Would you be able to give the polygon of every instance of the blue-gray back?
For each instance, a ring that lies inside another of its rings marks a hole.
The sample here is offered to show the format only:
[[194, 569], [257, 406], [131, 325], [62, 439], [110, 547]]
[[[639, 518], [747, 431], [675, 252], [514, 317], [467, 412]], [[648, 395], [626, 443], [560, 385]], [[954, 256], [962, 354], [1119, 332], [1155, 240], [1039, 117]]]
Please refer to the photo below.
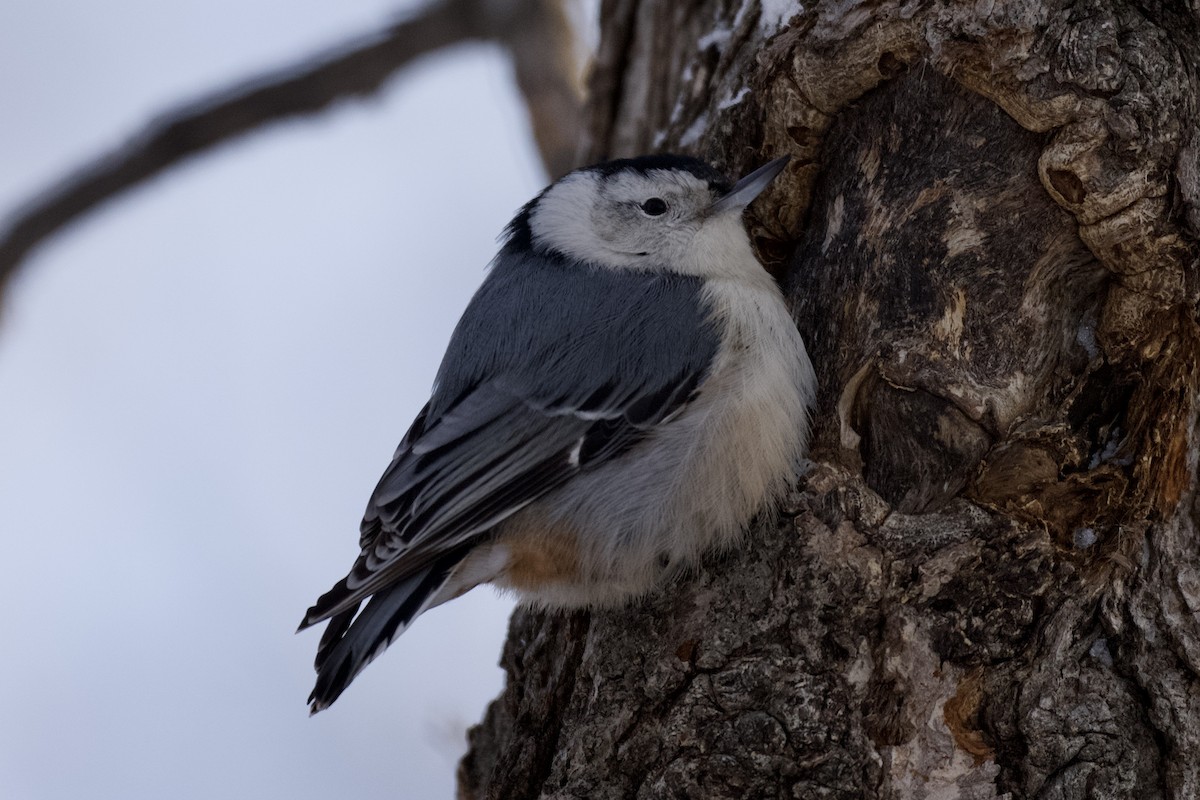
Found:
[[414, 422], [372, 494], [361, 526], [361, 555], [345, 579], [320, 598], [307, 619], [310, 623], [347, 612], [374, 591], [427, 569], [447, 557], [460, 558], [470, 542], [513, 513], [581, 473], [628, 451], [701, 391], [720, 343], [718, 329], [704, 300], [699, 278], [574, 265], [552, 256], [519, 255], [512, 244], [504, 249], [458, 324], [440, 370], [431, 401]]
[[497, 257], [486, 280], [472, 300], [456, 328], [438, 374], [427, 417], [430, 424], [482, 381], [501, 379], [531, 400], [555, 405], [587, 402], [588, 398], [607, 389], [621, 393], [653, 391], [684, 373], [704, 373], [718, 349], [719, 333], [702, 296], [701, 279], [663, 272], [622, 271], [582, 265], [506, 247]]

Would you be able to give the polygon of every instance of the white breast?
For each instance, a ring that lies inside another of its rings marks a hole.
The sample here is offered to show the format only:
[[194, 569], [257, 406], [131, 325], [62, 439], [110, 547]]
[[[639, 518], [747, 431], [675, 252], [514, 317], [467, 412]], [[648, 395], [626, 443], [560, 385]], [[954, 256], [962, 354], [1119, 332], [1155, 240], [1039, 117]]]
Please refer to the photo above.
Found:
[[700, 548], [724, 545], [737, 536], [756, 512], [777, 499], [786, 490], [807, 447], [809, 426], [806, 412], [815, 394], [815, 375], [802, 341], [777, 287], [769, 279], [758, 284], [739, 280], [709, 280], [706, 287], [719, 321], [725, 325], [723, 345], [697, 407], [698, 439], [704, 442], [704, 452], [691, 458], [687, 489], [679, 495], [680, 506], [702, 510], [692, 524], [698, 528], [707, 520], [707, 535], [697, 536]]
[[734, 543], [754, 514], [779, 498], [791, 482], [808, 439], [807, 407], [813, 398], [816, 378], [800, 337], [775, 283], [754, 263], [761, 277], [711, 277], [705, 284], [715, 321], [726, 330], [712, 370], [698, 397], [683, 413], [628, 455], [575, 480], [529, 509], [530, 514], [549, 514], [580, 532], [580, 580], [522, 592], [522, 599], [550, 606], [609, 605], [654, 588], [666, 574], [693, 566], [704, 552]]

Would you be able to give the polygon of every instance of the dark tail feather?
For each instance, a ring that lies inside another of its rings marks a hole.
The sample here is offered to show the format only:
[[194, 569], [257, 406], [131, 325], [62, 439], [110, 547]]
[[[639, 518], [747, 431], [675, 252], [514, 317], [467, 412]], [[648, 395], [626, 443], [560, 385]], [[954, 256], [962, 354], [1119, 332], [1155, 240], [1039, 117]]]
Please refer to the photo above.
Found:
[[424, 611], [447, 580], [463, 554], [457, 553], [440, 559], [429, 567], [375, 593], [356, 617], [357, 606], [331, 618], [319, 644], [315, 665], [318, 674], [316, 684], [309, 698], [311, 713], [315, 714], [331, 705], [366, 666], [379, 655]]
[[351, 624], [361, 604], [357, 604], [352, 608], [330, 619], [320, 639], [314, 663], [315, 671], [320, 672], [330, 653], [341, 639]]

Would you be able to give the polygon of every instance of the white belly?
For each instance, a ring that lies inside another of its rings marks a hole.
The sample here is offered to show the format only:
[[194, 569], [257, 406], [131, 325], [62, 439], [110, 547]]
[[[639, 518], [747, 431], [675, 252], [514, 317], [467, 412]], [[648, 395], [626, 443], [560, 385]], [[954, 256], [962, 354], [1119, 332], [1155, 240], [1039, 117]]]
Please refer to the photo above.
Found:
[[621, 458], [577, 479], [518, 515], [553, 522], [577, 533], [579, 578], [522, 590], [522, 599], [552, 606], [608, 605], [651, 589], [667, 574], [694, 565], [703, 552], [733, 543], [756, 512], [776, 501], [787, 488], [806, 449], [808, 436], [807, 408], [815, 392], [815, 375], [799, 335], [774, 282], [715, 278], [706, 285], [717, 323], [726, 327], [722, 347], [697, 399], [661, 430]]

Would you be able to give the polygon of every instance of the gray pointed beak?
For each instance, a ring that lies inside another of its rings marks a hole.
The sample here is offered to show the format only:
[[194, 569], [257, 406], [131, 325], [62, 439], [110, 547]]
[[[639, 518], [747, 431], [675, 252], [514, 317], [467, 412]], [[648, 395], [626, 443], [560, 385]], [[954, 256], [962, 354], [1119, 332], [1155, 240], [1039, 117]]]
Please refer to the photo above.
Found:
[[740, 211], [750, 204], [783, 170], [789, 161], [791, 156], [785, 156], [769, 162], [738, 181], [729, 192], [714, 202], [708, 211], [712, 215], [734, 210]]

